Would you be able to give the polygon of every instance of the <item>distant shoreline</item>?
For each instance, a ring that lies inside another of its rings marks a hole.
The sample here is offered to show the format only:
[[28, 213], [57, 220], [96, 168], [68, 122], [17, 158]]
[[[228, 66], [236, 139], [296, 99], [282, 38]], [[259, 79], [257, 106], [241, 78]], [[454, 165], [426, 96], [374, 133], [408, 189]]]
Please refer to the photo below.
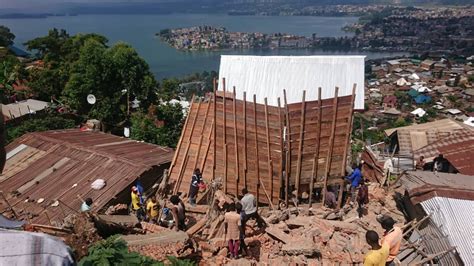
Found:
[[7, 13], [3, 14], [0, 14], [0, 19], [45, 19], [51, 17], [59, 17], [72, 16], [76, 16], [79, 14], [66, 14], [46, 13], [31, 13], [33, 14], [25, 13]]

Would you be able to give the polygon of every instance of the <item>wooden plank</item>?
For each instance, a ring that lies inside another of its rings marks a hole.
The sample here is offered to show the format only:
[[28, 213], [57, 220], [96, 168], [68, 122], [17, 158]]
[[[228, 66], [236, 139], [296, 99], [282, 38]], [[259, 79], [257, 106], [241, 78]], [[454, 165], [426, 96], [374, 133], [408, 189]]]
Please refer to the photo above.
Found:
[[269, 134], [268, 115], [268, 108], [267, 99], [265, 96], [264, 100], [265, 108], [265, 116], [266, 136], [267, 156], [268, 177], [270, 180], [270, 186], [269, 191], [270, 189], [270, 195], [273, 195], [273, 175], [272, 162], [270, 148], [270, 138]]
[[[279, 168], [279, 177], [278, 177], [280, 181], [280, 189], [284, 186], [283, 171], [283, 164], [284, 144], [283, 133], [284, 135], [283, 122], [283, 117], [281, 105], [281, 101], [279, 97], [277, 98], [278, 104], [279, 123], [280, 131], [279, 129], [280, 144], [279, 148], [281, 153]], [[278, 192], [280, 195], [280, 191], [279, 191]]]
[[347, 127], [348, 127], [346, 133], [347, 133], [347, 137], [345, 142], [344, 145], [344, 153], [343, 157], [344, 161], [342, 166], [341, 169], [341, 176], [344, 176], [345, 174], [345, 170], [347, 161], [348, 145], [350, 141], [350, 137], [352, 132], [352, 121], [353, 117], [352, 113], [354, 108], [354, 101], [356, 88], [356, 84], [354, 84], [353, 87], [351, 98], [352, 105], [351, 106], [351, 114], [349, 117], [349, 121]]
[[[189, 112], [188, 114], [181, 132], [181, 136], [178, 142], [175, 154], [174, 154], [172, 162], [169, 169], [169, 173], [171, 174], [172, 170], [176, 163], [176, 161], [181, 150], [182, 141], [184, 137], [186, 129], [189, 125], [188, 126], [189, 120], [189, 116], [190, 118]], [[189, 109], [191, 112], [194, 102], [195, 96], [193, 93], [191, 100], [191, 104]]]
[[301, 107], [301, 112], [300, 131], [299, 140], [298, 155], [297, 168], [295, 190], [296, 188], [296, 197], [300, 196], [299, 195], [300, 178], [301, 174], [301, 163], [302, 157], [301, 155], [303, 146], [304, 138], [304, 133], [305, 113], [306, 109], [305, 108], [305, 98], [306, 92], [307, 91], [303, 90], [302, 102]]
[[[227, 193], [227, 145], [226, 122], [226, 97], [223, 97], [223, 145], [224, 159], [223, 157], [224, 163], [224, 193]], [[225, 94], [226, 90], [225, 78], [222, 79], [223, 89], [223, 90]]]
[[211, 139], [211, 135], [214, 129], [214, 118], [213, 120], [210, 131], [209, 131], [207, 139], [208, 139], [208, 143], [206, 149], [206, 151], [202, 160], [202, 162], [200, 166], [201, 171], [204, 171], [207, 160], [207, 159], [211, 144], [211, 142], [215, 142]]
[[[334, 141], [334, 137], [336, 125], [337, 112], [338, 94], [339, 89], [340, 88], [336, 87], [335, 92], [335, 94], [333, 106], [333, 122], [331, 134], [330, 138], [329, 151], [326, 160], [326, 164], [324, 180], [324, 191], [326, 190], [327, 184], [328, 175], [330, 174], [330, 170], [332, 158], [332, 152]], [[323, 195], [323, 202], [325, 202], [325, 198], [326, 194], [325, 192]], [[339, 195], [342, 195], [342, 191], [340, 191]]]
[[316, 177], [314, 177], [316, 165], [317, 165], [316, 160], [313, 160], [312, 175], [311, 173], [310, 182], [310, 186], [309, 199], [309, 203], [308, 208], [311, 208], [312, 206], [313, 193], [314, 179]]
[[185, 169], [186, 164], [189, 151], [191, 144], [191, 137], [193, 136], [196, 123], [201, 104], [201, 100], [200, 98], [198, 102], [196, 114], [193, 120], [190, 133], [188, 140], [187, 146], [185, 152], [183, 159], [183, 163], [181, 165], [178, 173], [179, 173], [177, 181], [173, 191], [175, 195], [177, 193], [181, 184], [183, 175], [184, 173], [183, 168]]
[[243, 121], [244, 128], [244, 187], [247, 187], [247, 174], [248, 170], [247, 157], [247, 112], [246, 97], [246, 93], [244, 90], [243, 95], [243, 112], [244, 122]]
[[[257, 107], [256, 100], [256, 96], [254, 93], [253, 98], [253, 110], [254, 128], [255, 130], [254, 135], [255, 147], [256, 151], [257, 161], [255, 162], [257, 167], [256, 168], [256, 173], [257, 177], [256, 184], [257, 191], [256, 195], [257, 205], [257, 210], [258, 208], [259, 197], [260, 179], [259, 163], [258, 156], [259, 152], [258, 145], [258, 137], [257, 118], [257, 113], [256, 111]], [[271, 203], [271, 198], [270, 201]]]
[[213, 81], [214, 92], [213, 95], [213, 139], [213, 161], [212, 172], [212, 176], [211, 180], [214, 180], [215, 176], [216, 168], [216, 155], [217, 151], [216, 149], [217, 137], [216, 132], [217, 124], [216, 126], [217, 121], [216, 110], [217, 110], [216, 105], [216, 93], [217, 87], [216, 82], [216, 78], [214, 78]]
[[234, 172], [235, 172], [236, 192], [236, 196], [240, 194], [238, 190], [239, 186], [239, 156], [237, 136], [237, 121], [236, 102], [236, 90], [234, 85], [233, 90], [233, 110], [234, 130], [234, 135], [235, 155], [235, 167]]
[[285, 172], [286, 183], [285, 186], [285, 205], [288, 206], [288, 198], [290, 186], [289, 183], [291, 168], [291, 137], [289, 113], [288, 105], [287, 101], [286, 90], [283, 90], [284, 96], [285, 113], [286, 117], [286, 125], [287, 143], [286, 161]]
[[[316, 147], [314, 156], [313, 161], [313, 173], [311, 177], [311, 184], [310, 186], [311, 192], [314, 188], [314, 178], [317, 178], [317, 176], [319, 168], [319, 162], [318, 164], [321, 142], [321, 131], [322, 109], [322, 101], [321, 97], [322, 89], [320, 86], [318, 89], [318, 115], [317, 132]], [[327, 188], [323, 188], [323, 198], [325, 197], [326, 189]], [[310, 200], [310, 204], [311, 206], [311, 202]], [[323, 203], [324, 205], [324, 200]]]

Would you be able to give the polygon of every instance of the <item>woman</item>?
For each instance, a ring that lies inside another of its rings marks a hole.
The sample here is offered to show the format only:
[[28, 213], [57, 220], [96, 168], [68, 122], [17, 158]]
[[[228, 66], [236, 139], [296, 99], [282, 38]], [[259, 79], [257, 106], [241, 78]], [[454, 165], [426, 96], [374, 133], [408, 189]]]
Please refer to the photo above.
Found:
[[170, 201], [172, 203], [171, 210], [174, 222], [174, 227], [175, 231], [179, 231], [180, 230], [184, 231], [186, 230], [185, 219], [186, 219], [184, 203], [181, 200], [178, 195], [175, 195], [171, 196]]
[[240, 241], [239, 243], [241, 228], [240, 230], [241, 224], [241, 218], [240, 213], [236, 212], [235, 203], [231, 203], [228, 207], [226, 212], [224, 216], [225, 234], [225, 238], [228, 242], [228, 246], [231, 258], [237, 258], [238, 256]]

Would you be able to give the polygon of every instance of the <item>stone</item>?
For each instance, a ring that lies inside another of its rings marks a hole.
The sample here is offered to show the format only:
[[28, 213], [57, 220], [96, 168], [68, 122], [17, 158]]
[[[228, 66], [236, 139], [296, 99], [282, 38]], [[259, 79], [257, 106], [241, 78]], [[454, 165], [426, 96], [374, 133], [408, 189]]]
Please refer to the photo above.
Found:
[[228, 248], [227, 247], [223, 247], [225, 248], [220, 249], [218, 253], [217, 252], [217, 256], [227, 256], [228, 252]]
[[283, 244], [282, 251], [287, 255], [294, 256], [303, 255], [307, 257], [315, 257], [321, 254], [318, 248], [314, 242], [310, 240], [306, 239], [300, 239], [298, 240], [294, 240], [284, 245]]

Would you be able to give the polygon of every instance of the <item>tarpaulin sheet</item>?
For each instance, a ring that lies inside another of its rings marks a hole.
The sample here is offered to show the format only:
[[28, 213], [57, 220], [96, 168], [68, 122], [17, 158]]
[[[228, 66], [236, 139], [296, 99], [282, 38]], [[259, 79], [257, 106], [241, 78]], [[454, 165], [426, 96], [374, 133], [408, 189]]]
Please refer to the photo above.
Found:
[[22, 227], [25, 223], [24, 221], [16, 221], [7, 219], [6, 217], [0, 214], [0, 228], [9, 229], [18, 229]]
[[219, 74], [219, 90], [223, 90], [222, 78], [226, 80], [226, 91], [231, 91], [235, 86], [237, 99], [243, 99], [243, 92], [247, 91], [247, 99], [251, 99], [255, 93], [257, 103], [264, 103], [264, 98], [268, 97], [268, 105], [278, 106], [277, 98], [280, 97], [283, 104], [283, 90], [286, 90], [288, 103], [297, 103], [302, 102], [303, 90], [306, 90], [306, 101], [318, 100], [318, 87], [322, 87], [322, 99], [334, 98], [335, 87], [339, 87], [339, 96], [345, 96], [352, 95], [353, 84], [356, 84], [355, 109], [364, 109], [364, 56], [237, 56], [221, 55]]

